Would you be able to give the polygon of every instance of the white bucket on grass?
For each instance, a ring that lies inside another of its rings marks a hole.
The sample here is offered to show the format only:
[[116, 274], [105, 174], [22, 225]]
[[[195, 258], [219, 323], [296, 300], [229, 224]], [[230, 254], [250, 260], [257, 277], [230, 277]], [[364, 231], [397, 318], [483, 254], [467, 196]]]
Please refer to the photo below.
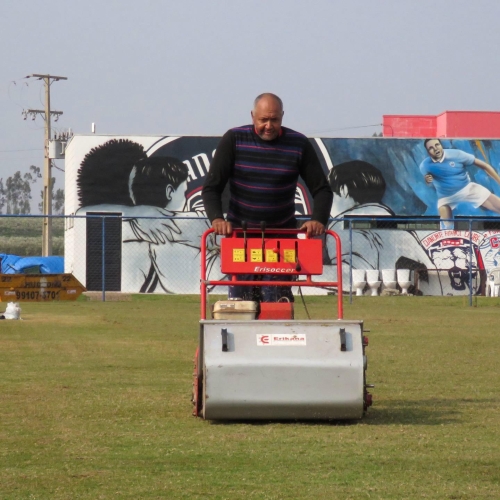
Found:
[[4, 319], [11, 319], [18, 320], [20, 319], [21, 309], [18, 303], [12, 302], [8, 302], [6, 310], [4, 314]]

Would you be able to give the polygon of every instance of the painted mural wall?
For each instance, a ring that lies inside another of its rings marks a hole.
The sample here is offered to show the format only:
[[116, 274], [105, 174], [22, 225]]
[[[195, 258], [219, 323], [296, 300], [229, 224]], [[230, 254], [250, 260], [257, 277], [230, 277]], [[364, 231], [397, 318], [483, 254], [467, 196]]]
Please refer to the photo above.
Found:
[[[497, 172], [500, 167], [500, 141], [482, 140], [434, 140], [424, 146], [424, 141], [412, 139], [315, 139], [311, 140], [335, 193], [330, 228], [340, 233], [343, 244], [342, 264], [345, 283], [349, 286], [349, 265], [356, 269], [381, 269], [408, 268], [418, 272], [420, 291], [433, 294], [469, 293], [469, 267], [473, 268], [473, 286], [475, 293], [483, 288], [486, 271], [500, 264], [500, 231], [474, 232], [471, 242], [469, 231], [454, 231], [452, 218], [463, 216], [495, 218], [500, 210], [500, 184]], [[90, 135], [73, 137], [66, 150], [66, 214], [76, 216], [68, 221], [65, 236], [65, 268], [85, 284], [89, 279], [90, 254], [96, 251], [89, 242], [98, 241], [100, 229], [83, 217], [93, 214], [117, 214], [122, 216], [119, 231], [120, 247], [112, 247], [119, 264], [115, 271], [119, 278], [116, 288], [127, 292], [172, 293], [197, 293], [199, 289], [199, 258], [200, 236], [209, 226], [204, 216], [201, 189], [220, 137], [119, 137]], [[443, 217], [439, 231], [388, 229], [347, 229], [345, 220], [365, 217], [423, 217]], [[296, 214], [305, 216], [311, 212], [311, 197], [300, 181], [296, 193]], [[217, 243], [214, 239], [210, 248], [209, 268], [213, 279], [220, 278]], [[328, 243], [324, 251], [325, 278], [334, 272], [337, 260]], [[108, 272], [114, 261], [110, 254]], [[419, 269], [431, 269], [429, 273], [420, 273]]]

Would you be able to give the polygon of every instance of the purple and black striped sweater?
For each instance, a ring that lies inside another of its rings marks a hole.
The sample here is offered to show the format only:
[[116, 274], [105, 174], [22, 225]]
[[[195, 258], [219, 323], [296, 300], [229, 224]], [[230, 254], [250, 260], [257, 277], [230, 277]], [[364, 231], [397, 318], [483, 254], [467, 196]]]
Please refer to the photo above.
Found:
[[223, 217], [221, 195], [228, 181], [230, 186], [230, 198], [227, 219], [239, 226], [244, 219], [250, 227], [258, 227], [261, 221], [265, 221], [268, 228], [296, 227], [295, 212], [295, 192], [299, 175], [304, 180], [314, 200], [314, 208], [311, 218], [325, 224], [329, 218], [332, 199], [332, 192], [313, 147], [305, 136], [286, 127], [282, 127], [279, 137], [271, 141], [264, 141], [255, 132], [252, 124], [231, 129], [222, 137], [210, 166], [202, 192], [205, 208], [210, 221]]

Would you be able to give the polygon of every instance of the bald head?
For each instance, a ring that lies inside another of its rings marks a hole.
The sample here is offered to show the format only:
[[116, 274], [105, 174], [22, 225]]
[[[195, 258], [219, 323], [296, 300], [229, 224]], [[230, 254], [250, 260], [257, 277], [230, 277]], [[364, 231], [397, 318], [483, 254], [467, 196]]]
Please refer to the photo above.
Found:
[[274, 140], [280, 135], [282, 119], [284, 113], [281, 99], [276, 95], [269, 93], [258, 95], [254, 102], [254, 108], [251, 114], [256, 134], [263, 140], [268, 141]]
[[255, 98], [254, 103], [254, 110], [255, 110], [259, 102], [260, 101], [265, 98], [266, 99], [270, 99], [277, 103], [279, 106], [282, 112], [283, 112], [283, 103], [281, 99], [276, 95], [272, 93], [262, 93]]

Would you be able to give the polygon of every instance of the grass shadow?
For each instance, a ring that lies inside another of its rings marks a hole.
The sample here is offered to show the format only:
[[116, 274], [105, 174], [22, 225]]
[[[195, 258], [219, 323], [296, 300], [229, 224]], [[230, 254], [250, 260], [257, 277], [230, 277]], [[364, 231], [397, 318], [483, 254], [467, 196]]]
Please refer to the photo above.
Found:
[[364, 420], [296, 420], [277, 420], [268, 419], [270, 420], [213, 420], [207, 421], [212, 425], [242, 425], [263, 426], [280, 424], [285, 425], [319, 426], [352, 426], [360, 423]]
[[411, 401], [407, 400], [397, 400], [387, 401], [378, 406], [375, 404], [368, 412], [363, 421], [365, 424], [372, 425], [440, 425], [455, 424], [461, 421], [462, 413], [468, 410], [464, 407], [474, 404], [486, 405], [498, 403], [498, 400], [492, 399], [439, 399], [416, 400]]
[[405, 400], [399, 400], [387, 401], [379, 406], [375, 404], [360, 420], [275, 420], [218, 420], [208, 421], [212, 425], [242, 425], [262, 426], [278, 424], [313, 426], [350, 426], [359, 424], [370, 425], [447, 425], [460, 423], [463, 411], [468, 411], [463, 407], [471, 405], [498, 405], [500, 399], [475, 399], [466, 398], [449, 400], [439, 399], [415, 400], [411, 401]]

